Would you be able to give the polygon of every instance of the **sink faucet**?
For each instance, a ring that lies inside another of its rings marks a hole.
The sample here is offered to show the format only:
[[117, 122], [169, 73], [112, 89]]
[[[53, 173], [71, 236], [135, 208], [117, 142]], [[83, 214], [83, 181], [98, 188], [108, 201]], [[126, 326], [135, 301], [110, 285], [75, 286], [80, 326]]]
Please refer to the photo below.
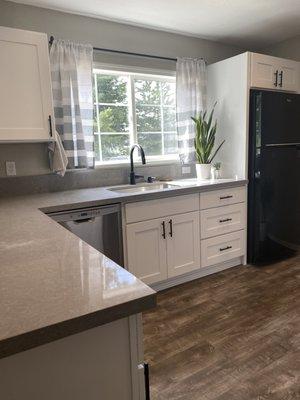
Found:
[[130, 167], [131, 165], [130, 174], [130, 184], [132, 185], [136, 184], [136, 178], [140, 177], [141, 176], [135, 175], [134, 169], [133, 154], [135, 148], [137, 148], [140, 152], [142, 163], [142, 164], [146, 164], [145, 154], [143, 149], [140, 145], [136, 144], [135, 144], [131, 147], [130, 154]]

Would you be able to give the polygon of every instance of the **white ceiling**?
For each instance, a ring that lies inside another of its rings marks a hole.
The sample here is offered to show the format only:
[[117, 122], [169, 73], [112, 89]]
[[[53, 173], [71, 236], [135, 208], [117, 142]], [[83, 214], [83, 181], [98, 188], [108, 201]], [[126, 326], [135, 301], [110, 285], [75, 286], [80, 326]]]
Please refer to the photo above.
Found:
[[263, 47], [300, 34], [300, 0], [83, 0], [15, 0], [18, 2], [69, 12], [141, 26], [219, 41], [244, 47]]

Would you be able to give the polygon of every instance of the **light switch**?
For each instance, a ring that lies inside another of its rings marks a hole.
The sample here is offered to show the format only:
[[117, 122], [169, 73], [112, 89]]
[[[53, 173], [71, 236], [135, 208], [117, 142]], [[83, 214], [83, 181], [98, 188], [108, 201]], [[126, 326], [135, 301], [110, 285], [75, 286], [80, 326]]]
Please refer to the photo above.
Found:
[[6, 172], [7, 176], [16, 176], [16, 166], [14, 161], [6, 161]]

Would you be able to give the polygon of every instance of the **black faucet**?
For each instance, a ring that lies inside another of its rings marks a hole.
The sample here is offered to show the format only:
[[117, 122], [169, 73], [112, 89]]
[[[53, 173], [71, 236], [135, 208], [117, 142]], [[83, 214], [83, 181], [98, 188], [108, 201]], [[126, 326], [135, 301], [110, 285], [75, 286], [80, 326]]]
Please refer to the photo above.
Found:
[[133, 154], [135, 148], [139, 148], [138, 149], [140, 152], [142, 163], [142, 164], [146, 164], [145, 154], [143, 149], [140, 145], [136, 144], [135, 144], [131, 147], [130, 154], [130, 168], [131, 166], [130, 173], [130, 184], [134, 185], [135, 183], [136, 185], [136, 178], [141, 176], [139, 176], [135, 175], [134, 169]]

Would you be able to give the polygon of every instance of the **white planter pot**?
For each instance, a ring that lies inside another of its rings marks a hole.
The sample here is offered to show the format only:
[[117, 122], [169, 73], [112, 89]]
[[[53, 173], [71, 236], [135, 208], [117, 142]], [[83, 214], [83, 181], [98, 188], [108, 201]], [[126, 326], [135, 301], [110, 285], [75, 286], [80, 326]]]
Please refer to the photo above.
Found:
[[196, 166], [196, 170], [197, 178], [199, 180], [211, 179], [211, 164], [198, 164], [197, 162]]

